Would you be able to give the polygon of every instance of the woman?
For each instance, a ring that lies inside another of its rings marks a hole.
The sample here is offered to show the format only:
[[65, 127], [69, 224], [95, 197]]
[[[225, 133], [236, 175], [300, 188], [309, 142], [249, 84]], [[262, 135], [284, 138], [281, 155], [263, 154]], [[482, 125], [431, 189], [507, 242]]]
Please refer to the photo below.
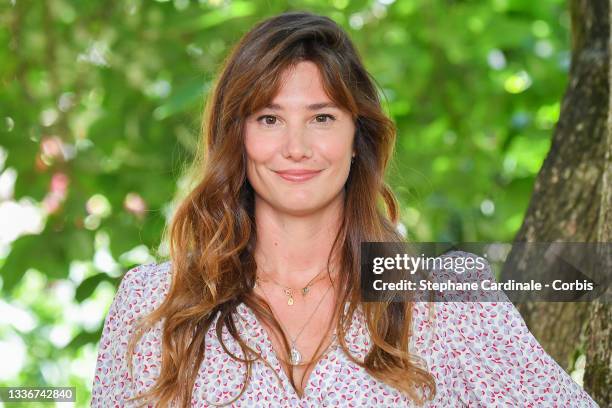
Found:
[[[126, 272], [105, 322], [93, 388], [92, 406], [219, 406], [415, 406], [423, 403], [434, 406], [597, 406], [542, 349], [510, 303], [438, 303], [433, 310], [424, 302], [359, 302], [359, 251], [361, 241], [403, 241], [396, 229], [398, 214], [396, 200], [382, 179], [396, 138], [393, 123], [383, 113], [375, 86], [346, 33], [330, 19], [307, 13], [286, 13], [261, 22], [241, 39], [226, 62], [210, 100], [205, 124], [206, 150], [197, 185], [181, 203], [170, 226], [171, 262], [139, 266]], [[490, 277], [489, 268], [477, 272]], [[470, 255], [455, 251], [448, 256]]]

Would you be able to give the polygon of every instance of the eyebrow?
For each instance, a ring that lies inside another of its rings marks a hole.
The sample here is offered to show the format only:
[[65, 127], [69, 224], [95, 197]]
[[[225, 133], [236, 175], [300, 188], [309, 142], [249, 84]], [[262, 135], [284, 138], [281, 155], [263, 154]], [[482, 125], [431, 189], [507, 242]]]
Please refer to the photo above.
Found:
[[[306, 106], [307, 109], [312, 111], [321, 109], [326, 107], [340, 109], [334, 103], [330, 102], [320, 102], [318, 103], [310, 104]], [[283, 110], [283, 109], [280, 105], [273, 103], [267, 104], [264, 108], [275, 110]]]

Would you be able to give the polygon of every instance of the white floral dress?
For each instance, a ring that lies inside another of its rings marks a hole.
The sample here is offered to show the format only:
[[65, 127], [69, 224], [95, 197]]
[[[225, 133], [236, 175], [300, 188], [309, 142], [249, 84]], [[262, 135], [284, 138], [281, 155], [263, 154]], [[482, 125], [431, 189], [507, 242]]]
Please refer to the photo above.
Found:
[[[429, 319], [428, 303], [416, 302], [413, 317], [414, 331], [410, 351], [424, 359], [436, 382], [437, 394], [425, 407], [594, 407], [598, 406], [542, 348], [530, 332], [513, 304], [506, 300], [498, 302], [434, 302], [433, 319]], [[372, 377], [363, 369], [350, 361], [335, 340], [310, 374], [301, 399], [294, 389], [279, 362], [266, 331], [249, 308], [241, 303], [237, 309], [239, 334], [269, 362], [272, 368], [260, 361], [254, 363], [251, 379], [245, 392], [232, 406], [241, 407], [417, 407], [412, 401], [392, 387]], [[136, 407], [135, 403], [124, 400], [151, 387], [159, 374], [161, 358], [161, 327], [159, 323], [139, 340], [134, 358], [134, 378], [130, 378], [125, 355], [129, 336], [133, 331], [136, 319], [159, 305], [168, 290], [171, 277], [171, 262], [138, 266], [128, 271], [122, 281], [105, 320], [98, 356], [92, 392], [91, 407]], [[193, 390], [192, 407], [210, 407], [230, 401], [240, 392], [244, 382], [245, 366], [226, 354], [216, 336], [213, 323], [207, 334], [205, 356]], [[361, 361], [371, 346], [362, 311], [358, 308], [346, 337], [350, 352]], [[242, 356], [240, 348], [224, 326], [223, 337], [228, 348], [238, 356]], [[493, 278], [490, 269], [476, 271], [484, 277]], [[462, 256], [466, 253], [455, 251], [451, 256]], [[281, 379], [279, 384], [273, 368]]]

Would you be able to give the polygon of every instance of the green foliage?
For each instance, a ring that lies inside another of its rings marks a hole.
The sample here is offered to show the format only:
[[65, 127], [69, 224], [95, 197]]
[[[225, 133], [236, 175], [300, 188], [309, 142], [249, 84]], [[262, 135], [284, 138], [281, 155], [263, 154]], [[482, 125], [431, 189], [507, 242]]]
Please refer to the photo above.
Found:
[[[203, 106], [219, 66], [235, 41], [258, 20], [288, 10], [309, 10], [330, 16], [348, 30], [384, 95], [385, 107], [399, 127], [396, 152], [388, 177], [402, 204], [402, 218], [411, 240], [510, 241], [520, 225], [539, 168], [547, 152], [552, 131], [559, 114], [559, 103], [567, 80], [569, 24], [565, 1], [490, 0], [305, 1], [85, 1], [51, 0], [35, 3], [16, 0], [0, 5], [0, 79], [0, 146], [8, 153], [3, 167], [17, 171], [14, 200], [29, 197], [49, 212], [41, 233], [15, 239], [4, 261], [0, 252], [3, 300], [21, 307], [37, 319], [30, 330], [0, 325], [0, 341], [16, 333], [28, 347], [25, 365], [15, 378], [0, 380], [0, 385], [47, 384], [53, 381], [41, 362], [58, 365], [81, 358], [90, 364], [71, 371], [69, 381], [81, 390], [78, 406], [85, 406], [94, 363], [92, 357], [106, 310], [122, 272], [148, 255], [133, 252], [134, 247], [156, 252], [183, 163], [193, 157], [198, 141]], [[99, 302], [97, 327], [71, 322], [69, 339], [54, 342], [49, 339], [49, 330], [69, 320], [65, 307], [53, 308], [54, 283], [70, 282], [72, 303], [84, 308], [91, 301]], [[42, 284], [25, 290], [29, 277], [39, 270]]]

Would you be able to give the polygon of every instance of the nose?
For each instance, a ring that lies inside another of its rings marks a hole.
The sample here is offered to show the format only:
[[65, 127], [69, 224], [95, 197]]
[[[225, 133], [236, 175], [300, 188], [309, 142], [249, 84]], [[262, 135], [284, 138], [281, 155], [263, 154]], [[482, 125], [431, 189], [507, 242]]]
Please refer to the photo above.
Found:
[[308, 138], [307, 130], [303, 126], [297, 125], [287, 126], [286, 139], [283, 151], [283, 156], [288, 159], [299, 160], [305, 157], [309, 159], [312, 155], [312, 150]]

